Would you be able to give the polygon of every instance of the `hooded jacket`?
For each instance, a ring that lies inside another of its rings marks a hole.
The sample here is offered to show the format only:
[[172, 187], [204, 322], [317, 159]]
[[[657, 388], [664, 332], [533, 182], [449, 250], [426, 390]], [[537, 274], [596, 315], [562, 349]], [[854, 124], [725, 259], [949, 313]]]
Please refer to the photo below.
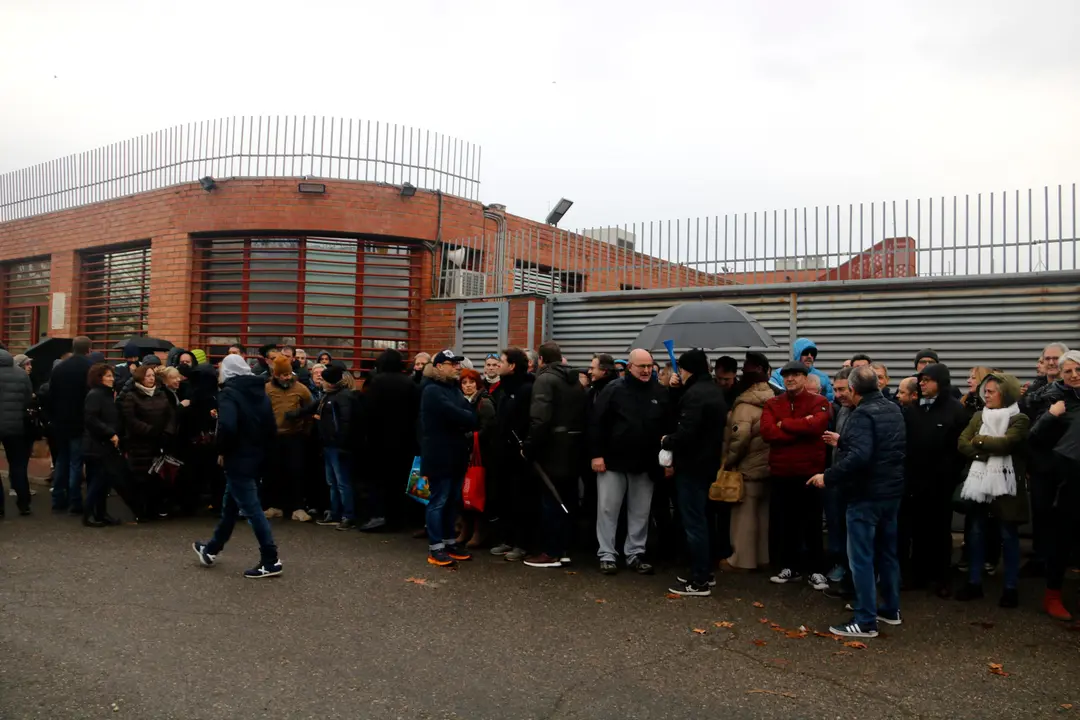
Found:
[[939, 392], [932, 402], [923, 403], [922, 397], [915, 405], [903, 409], [907, 436], [907, 450], [906, 457], [907, 481], [906, 485], [908, 496], [925, 492], [950, 496], [962, 477], [964, 463], [958, 449], [959, 437], [967, 425], [967, 414], [959, 400], [953, 396], [950, 373], [946, 365], [930, 364], [921, 373], [938, 382]]
[[416, 455], [416, 429], [420, 405], [420, 389], [405, 372], [405, 360], [397, 350], [386, 350], [375, 360], [373, 376], [364, 385], [365, 406], [371, 422], [367, 423], [368, 436], [372, 447], [381, 452], [394, 452], [411, 457]]
[[0, 437], [22, 437], [26, 432], [26, 423], [33, 394], [31, 381], [24, 369], [15, 366], [13, 357], [8, 351], [0, 349]]
[[523, 449], [526, 459], [537, 462], [553, 479], [570, 477], [575, 474], [581, 460], [585, 439], [584, 435], [586, 402], [585, 391], [578, 379], [578, 373], [565, 364], [548, 364], [541, 368], [533, 385], [529, 410], [529, 430]]
[[997, 381], [1005, 408], [1018, 403], [1020, 396], [1020, 382], [1012, 375], [991, 373], [985, 378], [976, 393], [983, 408], [976, 411], [959, 438], [958, 449], [970, 465], [973, 460], [987, 461], [991, 456], [1010, 456], [1015, 476], [1017, 491], [1015, 496], [999, 496], [991, 502], [991, 513], [1001, 520], [1013, 523], [1026, 523], [1029, 518], [1026, 472], [1029, 443], [1030, 419], [1021, 412], [1010, 419], [1005, 437], [988, 437], [979, 435], [985, 405], [981, 399], [986, 382], [992, 379]]
[[761, 420], [761, 432], [764, 440], [770, 444], [769, 464], [772, 475], [784, 477], [810, 477], [825, 470], [826, 460], [826, 446], [822, 438], [824, 432], [828, 429], [831, 416], [831, 404], [822, 396], [805, 390], [794, 395], [786, 391], [768, 401], [765, 405]]
[[311, 403], [312, 399], [310, 390], [295, 378], [291, 380], [288, 387], [282, 387], [272, 376], [268, 381], [264, 376], [265, 391], [270, 400], [279, 435], [293, 435], [306, 433], [310, 426], [306, 418], [294, 416], [290, 418], [287, 414], [293, 411], [297, 411]]
[[643, 382], [629, 375], [607, 384], [596, 400], [589, 415], [589, 458], [603, 458], [608, 471], [627, 473], [645, 473], [657, 468], [660, 445], [668, 420], [668, 391], [651, 378]]
[[336, 386], [327, 391], [317, 400], [311, 402], [301, 409], [286, 413], [287, 419], [305, 418], [318, 415], [316, 426], [320, 442], [323, 447], [335, 448], [346, 452], [359, 451], [362, 447], [363, 430], [362, 413], [359, 394], [344, 387]]
[[[815, 367], [808, 368], [808, 373], [817, 376], [820, 380], [822, 393], [831, 403], [834, 399], [834, 392], [829, 376]], [[803, 353], [808, 349], [818, 350], [816, 344], [808, 338], [797, 338], [792, 347], [792, 361], [799, 361]], [[784, 389], [783, 379], [781, 375], [782, 368], [778, 368], [773, 373], [770, 379], [770, 383], [780, 389]]]
[[266, 452], [276, 441], [277, 427], [269, 399], [266, 394], [264, 378], [253, 375], [240, 375], [226, 380], [218, 397], [218, 409], [219, 413], [217, 438], [218, 448], [223, 458], [225, 472], [247, 478], [258, 478], [262, 476]]
[[877, 390], [873, 390], [862, 397], [861, 401], [851, 412], [844, 423], [838, 447], [842, 451], [837, 462], [823, 473], [826, 488], [837, 488], [847, 502], [898, 500], [903, 497], [905, 479], [904, 462], [906, 447], [905, 425], [901, 410]]
[[676, 473], [690, 475], [697, 480], [714, 480], [721, 463], [723, 450], [723, 439], [727, 417], [727, 408], [724, 401], [723, 392], [713, 381], [706, 366], [705, 371], [692, 375], [681, 391], [673, 392], [677, 418], [674, 431], [663, 438], [662, 447], [671, 451], [674, 456], [674, 465]]
[[421, 388], [420, 424], [421, 474], [430, 478], [434, 477], [447, 478], [457, 481], [464, 477], [471, 448], [471, 433], [476, 427], [477, 420], [473, 408], [461, 391], [457, 378], [440, 379], [435, 376], [433, 365], [425, 369], [425, 379]]
[[761, 435], [761, 419], [765, 404], [775, 397], [773, 391], [765, 381], [753, 385], [737, 395], [730, 413], [724, 437], [724, 464], [726, 468], [738, 471], [743, 474], [745, 480], [754, 481], [763, 480], [769, 476], [769, 467], [768, 462], [770, 449], [768, 444]]

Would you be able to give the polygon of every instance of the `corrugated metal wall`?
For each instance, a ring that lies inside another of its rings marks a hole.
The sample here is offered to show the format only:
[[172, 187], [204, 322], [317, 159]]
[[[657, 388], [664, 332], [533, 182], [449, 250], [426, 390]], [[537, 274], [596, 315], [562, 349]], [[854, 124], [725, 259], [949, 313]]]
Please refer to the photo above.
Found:
[[[745, 287], [674, 293], [639, 292], [553, 296], [549, 334], [574, 364], [587, 362], [595, 351], [624, 356], [634, 337], [656, 313], [675, 304], [701, 299], [728, 301], [757, 317], [782, 348], [768, 353], [775, 365], [786, 359], [791, 338], [811, 337], [820, 347], [818, 366], [830, 374], [855, 353], [862, 352], [888, 364], [894, 384], [913, 370], [915, 353], [926, 346], [936, 350], [962, 386], [970, 368], [978, 363], [997, 367], [1031, 380], [1041, 348], [1050, 342], [1063, 341], [1071, 347], [1080, 347], [1080, 274], [1057, 273], [1040, 276], [951, 278], [888, 282], [819, 283], [787, 286], [783, 290]], [[796, 297], [796, 314], [791, 314], [792, 294]]]
[[457, 304], [457, 351], [473, 361], [475, 365], [482, 367], [485, 356], [490, 352], [497, 352], [506, 345], [508, 316], [508, 304], [505, 300], [498, 302], [483, 302], [461, 303]]

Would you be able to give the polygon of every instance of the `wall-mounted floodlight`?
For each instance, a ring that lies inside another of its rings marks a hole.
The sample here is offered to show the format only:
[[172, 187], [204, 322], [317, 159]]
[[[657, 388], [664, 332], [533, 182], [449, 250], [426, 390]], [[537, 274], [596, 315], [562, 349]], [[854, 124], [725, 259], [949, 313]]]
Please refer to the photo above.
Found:
[[558, 224], [573, 204], [573, 201], [563, 198], [561, 198], [555, 206], [549, 213], [545, 221], [548, 224], [555, 226], [559, 225]]
[[301, 182], [298, 186], [298, 192], [310, 194], [324, 194], [326, 191], [326, 185], [322, 183], [315, 183]]
[[405, 197], [410, 197], [415, 196], [417, 188], [408, 182], [404, 182], [400, 190], [400, 196], [404, 198]]
[[217, 184], [213, 178], [209, 176], [207, 176], [199, 179], [199, 183], [203, 190], [210, 192], [217, 188]]

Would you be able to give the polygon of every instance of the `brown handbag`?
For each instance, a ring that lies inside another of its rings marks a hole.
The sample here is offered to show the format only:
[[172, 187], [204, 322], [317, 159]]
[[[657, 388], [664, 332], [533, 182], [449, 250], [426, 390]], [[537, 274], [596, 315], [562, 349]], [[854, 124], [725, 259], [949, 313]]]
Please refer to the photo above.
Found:
[[744, 480], [741, 472], [732, 470], [726, 470], [722, 465], [715, 480], [711, 485], [709, 491], [709, 499], [713, 501], [733, 503], [742, 502], [745, 494]]

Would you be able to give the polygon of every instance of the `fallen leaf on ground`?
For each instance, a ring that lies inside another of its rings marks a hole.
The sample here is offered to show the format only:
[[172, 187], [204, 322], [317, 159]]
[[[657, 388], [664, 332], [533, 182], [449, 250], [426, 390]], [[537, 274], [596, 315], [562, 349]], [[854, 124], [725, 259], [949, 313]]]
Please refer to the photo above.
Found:
[[796, 698], [795, 694], [788, 692], [784, 692], [774, 691], [762, 689], [752, 689], [747, 691], [747, 694], [766, 694], [786, 697], [791, 698]]
[[774, 628], [774, 629], [782, 627], [777, 623], [770, 623], [770, 627]]
[[757, 601], [753, 602], [753, 607], [760, 608], [764, 608], [765, 606], [764, 604]]
[[786, 633], [786, 637], [790, 639], [801, 639], [806, 637], [808, 633], [803, 631], [792, 630]]
[[673, 600], [677, 600], [681, 599], [682, 596], [679, 595], [675, 593], [669, 593], [664, 596], [668, 599]]
[[759, 639], [755, 639], [751, 641], [754, 645], [761, 647], [762, 646], [764, 646], [768, 643], [764, 640]]
[[855, 641], [844, 642], [844, 646], [855, 649], [866, 649], [867, 647], [865, 643]]
[[566, 574], [569, 575], [576, 575], [579, 573], [576, 571], [566, 571]]
[[772, 625], [771, 628], [772, 631], [777, 632], [783, 633], [788, 631], [786, 629], [778, 625]]
[[974, 621], [969, 624], [986, 630], [994, 628], [994, 623], [990, 622], [982, 621]]
[[714, 622], [714, 626], [720, 628], [730, 628], [734, 627], [734, 623], [729, 621], [718, 621]]
[[764, 624], [769, 624], [769, 622], [770, 622], [768, 618], [760, 618], [759, 621], [759, 623]]
[[706, 634], [707, 630], [700, 628], [693, 628], [692, 631], [696, 634], [702, 635]]
[[1004, 677], [1008, 677], [1009, 673], [1003, 670], [1003, 665], [999, 663], [989, 663], [989, 672], [992, 674], [999, 675]]
[[1070, 703], [1064, 703], [1066, 704], [1062, 704], [1059, 706], [1063, 709], [1068, 710], [1072, 709], [1073, 705]]
[[814, 631], [814, 635], [819, 637], [826, 638], [834, 640], [839, 640], [842, 638], [836, 634], [817, 631]]
[[836, 651], [831, 654], [835, 656], [844, 655], [851, 655], [850, 651], [846, 650], [839, 650], [841, 651]]
[[606, 603], [606, 600], [604, 599], [597, 599], [594, 601], [598, 604], [602, 604]]
[[409, 577], [404, 582], [420, 585], [428, 585], [428, 580], [424, 578]]

